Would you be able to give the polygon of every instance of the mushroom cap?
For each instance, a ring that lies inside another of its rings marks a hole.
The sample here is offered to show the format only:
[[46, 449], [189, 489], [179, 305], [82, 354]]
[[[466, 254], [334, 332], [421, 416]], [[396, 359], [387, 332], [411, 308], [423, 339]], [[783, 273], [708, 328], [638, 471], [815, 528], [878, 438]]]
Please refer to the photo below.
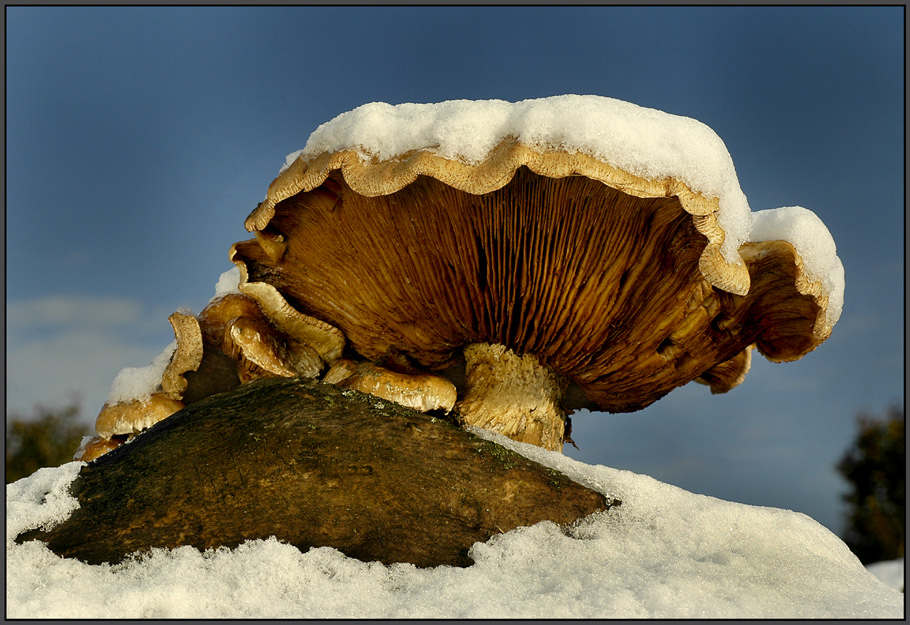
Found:
[[203, 354], [203, 348], [202, 333], [198, 321], [195, 316], [182, 313], [178, 311], [172, 314], [168, 319], [174, 331], [177, 345], [174, 353], [162, 376], [161, 385], [162, 389], [169, 398], [176, 400], [182, 400], [188, 385], [185, 375], [189, 372], [197, 370], [202, 362]]
[[[340, 356], [344, 339], [340, 331], [324, 323], [294, 311], [270, 284], [248, 289], [260, 299], [241, 293], [233, 293], [213, 299], [199, 317], [211, 361], [218, 355], [227, 355], [237, 363], [236, 369], [241, 381], [245, 382], [258, 377], [279, 376], [291, 377], [295, 376], [316, 377], [329, 362]], [[272, 312], [269, 317], [263, 309], [263, 305]]]
[[78, 449], [74, 454], [73, 459], [77, 461], [90, 462], [95, 459], [118, 447], [125, 442], [123, 438], [105, 438], [99, 435], [88, 437], [84, 437]]
[[[796, 247], [787, 241], [747, 242], [751, 218], [726, 149], [714, 133], [698, 122], [602, 98], [568, 96], [507, 106], [499, 134], [491, 133], [482, 151], [462, 148], [459, 140], [479, 134], [458, 103], [438, 104], [432, 123], [417, 126], [415, 141], [384, 151], [374, 136], [356, 137], [364, 118], [393, 138], [408, 128], [396, 115], [405, 108], [369, 105], [320, 127], [302, 152], [293, 155], [245, 224], [258, 238], [233, 245], [231, 258], [241, 269], [246, 288], [266, 284], [278, 290], [292, 308], [338, 327], [359, 354], [379, 363], [402, 362], [439, 371], [453, 365], [467, 343], [502, 344], [518, 354], [534, 354], [541, 362], [579, 386], [594, 403], [609, 411], [639, 410], [681, 384], [700, 377], [718, 391], [734, 387], [748, 371], [750, 345], [776, 361], [799, 358], [826, 339], [840, 311], [828, 306], [839, 288], [807, 270]], [[707, 146], [709, 154], [688, 167], [672, 163], [673, 155]], [[593, 127], [599, 143], [571, 137], [566, 128]], [[560, 106], [571, 108], [568, 124], [557, 124]], [[515, 110], [522, 114], [534, 133], [514, 124]], [[597, 107], [609, 108], [607, 122]]]
[[[699, 260], [701, 271], [712, 284], [724, 290], [741, 294], [749, 291], [749, 276], [741, 260], [728, 261], [720, 251], [727, 235], [718, 223], [719, 199], [694, 192], [683, 182], [673, 178], [645, 179], [580, 152], [544, 151], [506, 138], [480, 164], [469, 164], [446, 158], [430, 150], [415, 150], [400, 159], [385, 161], [363, 160], [360, 151], [354, 148], [319, 155], [307, 161], [302, 154], [272, 182], [266, 198], [246, 219], [245, 228], [257, 233], [257, 239], [275, 263], [287, 247], [286, 236], [273, 231], [263, 234], [275, 213], [277, 204], [299, 193], [312, 191], [325, 183], [331, 171], [342, 170], [346, 184], [356, 193], [368, 197], [391, 195], [412, 183], [420, 176], [429, 176], [455, 189], [471, 194], [481, 195], [495, 191], [506, 185], [521, 167], [548, 178], [579, 176], [598, 181], [633, 197], [646, 198], [676, 197], [684, 210], [693, 217], [693, 225], [709, 239]], [[274, 246], [273, 241], [280, 241], [280, 247]], [[330, 181], [327, 189], [334, 189]]]
[[117, 436], [137, 434], [185, 407], [183, 402], [170, 398], [164, 391], [153, 394], [145, 400], [135, 400], [112, 404], [105, 404], [97, 417], [95, 427], [97, 434], [103, 438], [108, 439]]

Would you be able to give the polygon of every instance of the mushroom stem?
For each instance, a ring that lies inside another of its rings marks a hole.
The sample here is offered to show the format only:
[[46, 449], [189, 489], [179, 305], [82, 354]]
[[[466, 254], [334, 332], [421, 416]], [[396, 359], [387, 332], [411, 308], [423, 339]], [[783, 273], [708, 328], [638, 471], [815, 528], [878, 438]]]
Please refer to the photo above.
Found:
[[532, 354], [519, 355], [501, 344], [473, 343], [464, 348], [466, 368], [464, 393], [456, 408], [463, 425], [473, 425], [502, 434], [514, 440], [533, 444], [555, 451], [562, 451], [566, 413], [560, 406], [568, 384], [566, 379], [542, 363]]

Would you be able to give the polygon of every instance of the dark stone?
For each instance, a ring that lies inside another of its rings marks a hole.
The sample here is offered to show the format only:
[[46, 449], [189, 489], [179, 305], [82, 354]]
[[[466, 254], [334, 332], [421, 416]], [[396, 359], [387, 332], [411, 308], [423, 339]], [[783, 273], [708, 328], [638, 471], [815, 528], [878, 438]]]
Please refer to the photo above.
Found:
[[122, 561], [127, 555], [157, 547], [193, 546], [199, 549], [236, 546], [247, 540], [274, 537], [302, 549], [327, 545], [363, 561], [409, 562], [422, 567], [441, 565], [469, 566], [468, 548], [501, 532], [547, 520], [563, 525], [618, 504], [548, 468], [465, 431], [447, 421], [369, 395], [310, 380], [273, 378], [258, 380], [198, 402], [160, 422], [141, 435], [84, 467], [70, 488], [81, 505], [68, 519], [48, 531], [34, 529], [17, 536], [16, 541], [43, 540], [55, 554], [93, 564]]

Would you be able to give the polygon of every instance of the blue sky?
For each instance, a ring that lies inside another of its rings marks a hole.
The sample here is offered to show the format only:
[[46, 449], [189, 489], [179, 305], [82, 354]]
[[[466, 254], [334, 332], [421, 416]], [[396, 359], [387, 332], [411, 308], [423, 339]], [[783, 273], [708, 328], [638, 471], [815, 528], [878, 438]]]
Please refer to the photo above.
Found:
[[232, 243], [250, 237], [242, 225], [291, 151], [301, 149], [316, 126], [365, 102], [432, 102], [461, 98], [518, 100], [570, 93], [603, 95], [701, 120], [725, 141], [753, 211], [797, 204], [813, 210], [831, 230], [847, 275], [844, 313], [828, 341], [797, 363], [772, 364], [757, 356], [743, 386], [717, 397], [699, 384], [684, 386], [643, 411], [626, 415], [579, 412], [573, 419], [576, 459], [647, 474], [692, 491], [735, 501], [801, 510], [838, 532], [842, 525], [839, 495], [846, 486], [832, 469], [854, 435], [854, 414], [904, 400], [904, 9], [900, 7], [416, 7], [145, 7], [7, 7], [7, 396], [7, 409], [28, 413], [34, 404], [59, 405], [78, 394], [86, 424], [92, 423], [117, 372], [124, 366], [145, 366], [174, 338], [166, 317], [180, 306], [199, 311], [212, 295]]

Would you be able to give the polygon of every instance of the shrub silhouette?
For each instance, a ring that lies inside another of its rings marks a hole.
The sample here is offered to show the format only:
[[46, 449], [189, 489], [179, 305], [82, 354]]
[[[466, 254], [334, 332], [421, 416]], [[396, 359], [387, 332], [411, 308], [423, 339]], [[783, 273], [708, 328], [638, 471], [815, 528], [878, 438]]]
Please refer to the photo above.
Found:
[[6, 453], [5, 478], [7, 484], [30, 475], [40, 468], [56, 466], [73, 460], [73, 455], [80, 443], [83, 436], [89, 434], [87, 426], [79, 423], [80, 406], [77, 402], [60, 408], [52, 409], [40, 406], [35, 406], [33, 416], [29, 417], [14, 413], [10, 414], [6, 427]]
[[904, 557], [905, 525], [905, 416], [903, 407], [893, 406], [888, 408], [883, 419], [863, 413], [857, 416], [858, 436], [836, 467], [839, 472], [851, 485], [851, 490], [842, 497], [848, 503], [847, 524], [844, 541], [864, 564]]

